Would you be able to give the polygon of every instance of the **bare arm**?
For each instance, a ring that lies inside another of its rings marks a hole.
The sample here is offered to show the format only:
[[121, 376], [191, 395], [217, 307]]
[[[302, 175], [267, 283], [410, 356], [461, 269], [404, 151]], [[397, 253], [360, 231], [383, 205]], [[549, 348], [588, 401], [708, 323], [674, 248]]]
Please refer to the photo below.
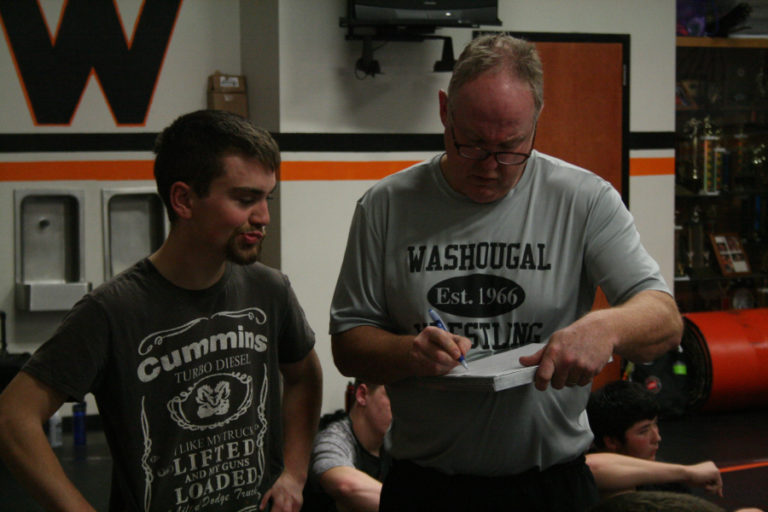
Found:
[[364, 472], [349, 466], [337, 466], [326, 471], [319, 476], [319, 481], [324, 491], [334, 499], [338, 509], [359, 512], [378, 512], [382, 483]]
[[273, 504], [271, 510], [275, 512], [298, 512], [302, 504], [302, 492], [306, 479], [312, 444], [318, 426], [322, 397], [322, 370], [316, 353], [313, 349], [304, 359], [296, 363], [280, 365], [283, 378], [283, 394], [282, 401], [284, 432], [284, 460], [285, 468], [270, 490], [266, 492], [259, 507], [263, 510], [271, 498]]
[[592, 311], [567, 327], [556, 332], [552, 335], [546, 347], [533, 355], [521, 358], [520, 362], [527, 366], [540, 364], [535, 377], [536, 388], [543, 390], [551, 383], [557, 390], [564, 386], [585, 385], [603, 368], [613, 354], [638, 362], [650, 361], [677, 346], [682, 336], [683, 324], [674, 299], [667, 293], [648, 290], [639, 293], [623, 304], [614, 307]]
[[659, 484], [677, 482], [705, 488], [708, 492], [723, 496], [723, 484], [719, 470], [713, 462], [709, 461], [691, 465], [674, 464], [648, 460], [612, 453], [591, 453], [586, 456], [587, 463], [594, 476], [597, 486], [601, 492], [616, 492], [624, 490], [630, 490], [640, 485]]
[[466, 353], [471, 346], [471, 341], [467, 338], [450, 333], [433, 326], [427, 327], [416, 336], [396, 335], [372, 326], [359, 326], [331, 337], [334, 362], [343, 375], [359, 377], [371, 382], [388, 383], [413, 376], [443, 375], [457, 365], [459, 356]]
[[66, 399], [65, 395], [44, 384], [22, 370], [11, 382], [0, 396], [0, 455], [15, 477], [46, 510], [55, 511], [96, 511], [89, 504], [66, 475], [56, 455], [50, 447], [42, 426]]

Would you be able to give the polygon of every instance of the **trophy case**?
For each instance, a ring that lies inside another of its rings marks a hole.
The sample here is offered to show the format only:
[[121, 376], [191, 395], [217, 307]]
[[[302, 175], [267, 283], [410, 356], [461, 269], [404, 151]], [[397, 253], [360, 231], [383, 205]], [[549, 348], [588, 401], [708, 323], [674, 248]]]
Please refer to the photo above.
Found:
[[678, 37], [676, 61], [676, 163], [675, 224], [675, 297], [682, 312], [740, 309], [768, 306], [768, 39]]

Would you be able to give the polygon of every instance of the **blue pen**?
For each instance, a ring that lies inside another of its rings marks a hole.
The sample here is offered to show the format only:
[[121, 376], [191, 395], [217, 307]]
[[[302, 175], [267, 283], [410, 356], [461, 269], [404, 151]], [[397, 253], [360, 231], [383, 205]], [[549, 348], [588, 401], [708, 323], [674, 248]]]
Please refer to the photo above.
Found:
[[[436, 324], [438, 328], [439, 328], [445, 331], [449, 331], [440, 317], [433, 309], [429, 309], [428, 312], [430, 316]], [[468, 370], [468, 365], [464, 357], [464, 355], [460, 355], [459, 360], [463, 367]]]

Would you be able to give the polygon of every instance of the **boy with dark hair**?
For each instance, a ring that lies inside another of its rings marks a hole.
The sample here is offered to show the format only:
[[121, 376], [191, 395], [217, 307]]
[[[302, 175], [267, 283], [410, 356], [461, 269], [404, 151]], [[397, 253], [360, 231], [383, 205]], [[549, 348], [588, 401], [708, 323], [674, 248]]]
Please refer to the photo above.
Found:
[[270, 217], [267, 201], [276, 184], [280, 160], [277, 145], [270, 135], [244, 118], [226, 112], [207, 110], [181, 116], [160, 135], [156, 146], [155, 177], [172, 226], [161, 248], [82, 298], [64, 318], [58, 330], [36, 353], [0, 396], [0, 454], [15, 476], [47, 510], [94, 510], [66, 476], [41, 427], [66, 400], [82, 400], [88, 392], [94, 393], [113, 461], [110, 511], [211, 510], [257, 510], [271, 505], [271, 512], [298, 512], [320, 410], [322, 377], [312, 331], [285, 275], [256, 262]]
[[686, 484], [700, 486], [712, 493], [722, 495], [722, 479], [716, 465], [710, 461], [689, 465], [665, 463], [655, 461], [661, 438], [658, 427], [658, 416], [660, 408], [654, 394], [638, 383], [629, 381], [613, 381], [591, 394], [587, 406], [588, 419], [593, 432], [595, 452], [587, 454], [587, 461], [602, 496], [610, 495], [627, 490], [658, 490], [690, 493]]
[[654, 460], [661, 438], [658, 428], [658, 419], [660, 407], [653, 394], [638, 383], [620, 380], [612, 382], [590, 395], [587, 407], [587, 412], [591, 429], [594, 435], [594, 444], [599, 451], [609, 451], [650, 460]]
[[642, 491], [638, 492], [620, 494], [606, 500], [591, 509], [590, 512], [727, 512], [723, 508], [702, 498], [694, 496], [670, 492], [656, 491]]
[[[691, 495], [660, 491], [641, 491], [620, 494], [603, 501], [589, 510], [589, 512], [727, 512], [723, 508], [703, 498]], [[747, 507], [738, 509], [733, 512], [764, 512], [758, 508]]]

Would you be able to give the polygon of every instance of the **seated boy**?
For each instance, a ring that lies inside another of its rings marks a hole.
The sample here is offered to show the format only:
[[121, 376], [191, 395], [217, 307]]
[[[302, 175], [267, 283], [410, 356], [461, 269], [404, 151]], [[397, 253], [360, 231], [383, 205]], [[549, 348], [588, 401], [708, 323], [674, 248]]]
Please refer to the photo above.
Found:
[[[389, 399], [384, 386], [356, 381], [348, 416], [333, 422], [319, 432], [315, 440], [311, 457], [309, 482], [311, 498], [305, 503], [305, 509], [311, 512], [342, 511], [378, 511], [382, 483], [390, 464], [387, 433], [392, 420]], [[318, 496], [318, 492], [325, 494], [324, 498]]]
[[722, 480], [717, 466], [711, 460], [692, 465], [669, 464], [655, 461], [661, 440], [658, 424], [659, 406], [653, 394], [638, 383], [629, 381], [615, 381], [592, 393], [587, 406], [588, 419], [594, 435], [594, 453], [587, 454], [587, 463], [592, 471], [602, 495], [609, 495], [626, 490], [657, 490], [689, 493], [688, 485], [702, 486], [712, 493], [722, 495]]

